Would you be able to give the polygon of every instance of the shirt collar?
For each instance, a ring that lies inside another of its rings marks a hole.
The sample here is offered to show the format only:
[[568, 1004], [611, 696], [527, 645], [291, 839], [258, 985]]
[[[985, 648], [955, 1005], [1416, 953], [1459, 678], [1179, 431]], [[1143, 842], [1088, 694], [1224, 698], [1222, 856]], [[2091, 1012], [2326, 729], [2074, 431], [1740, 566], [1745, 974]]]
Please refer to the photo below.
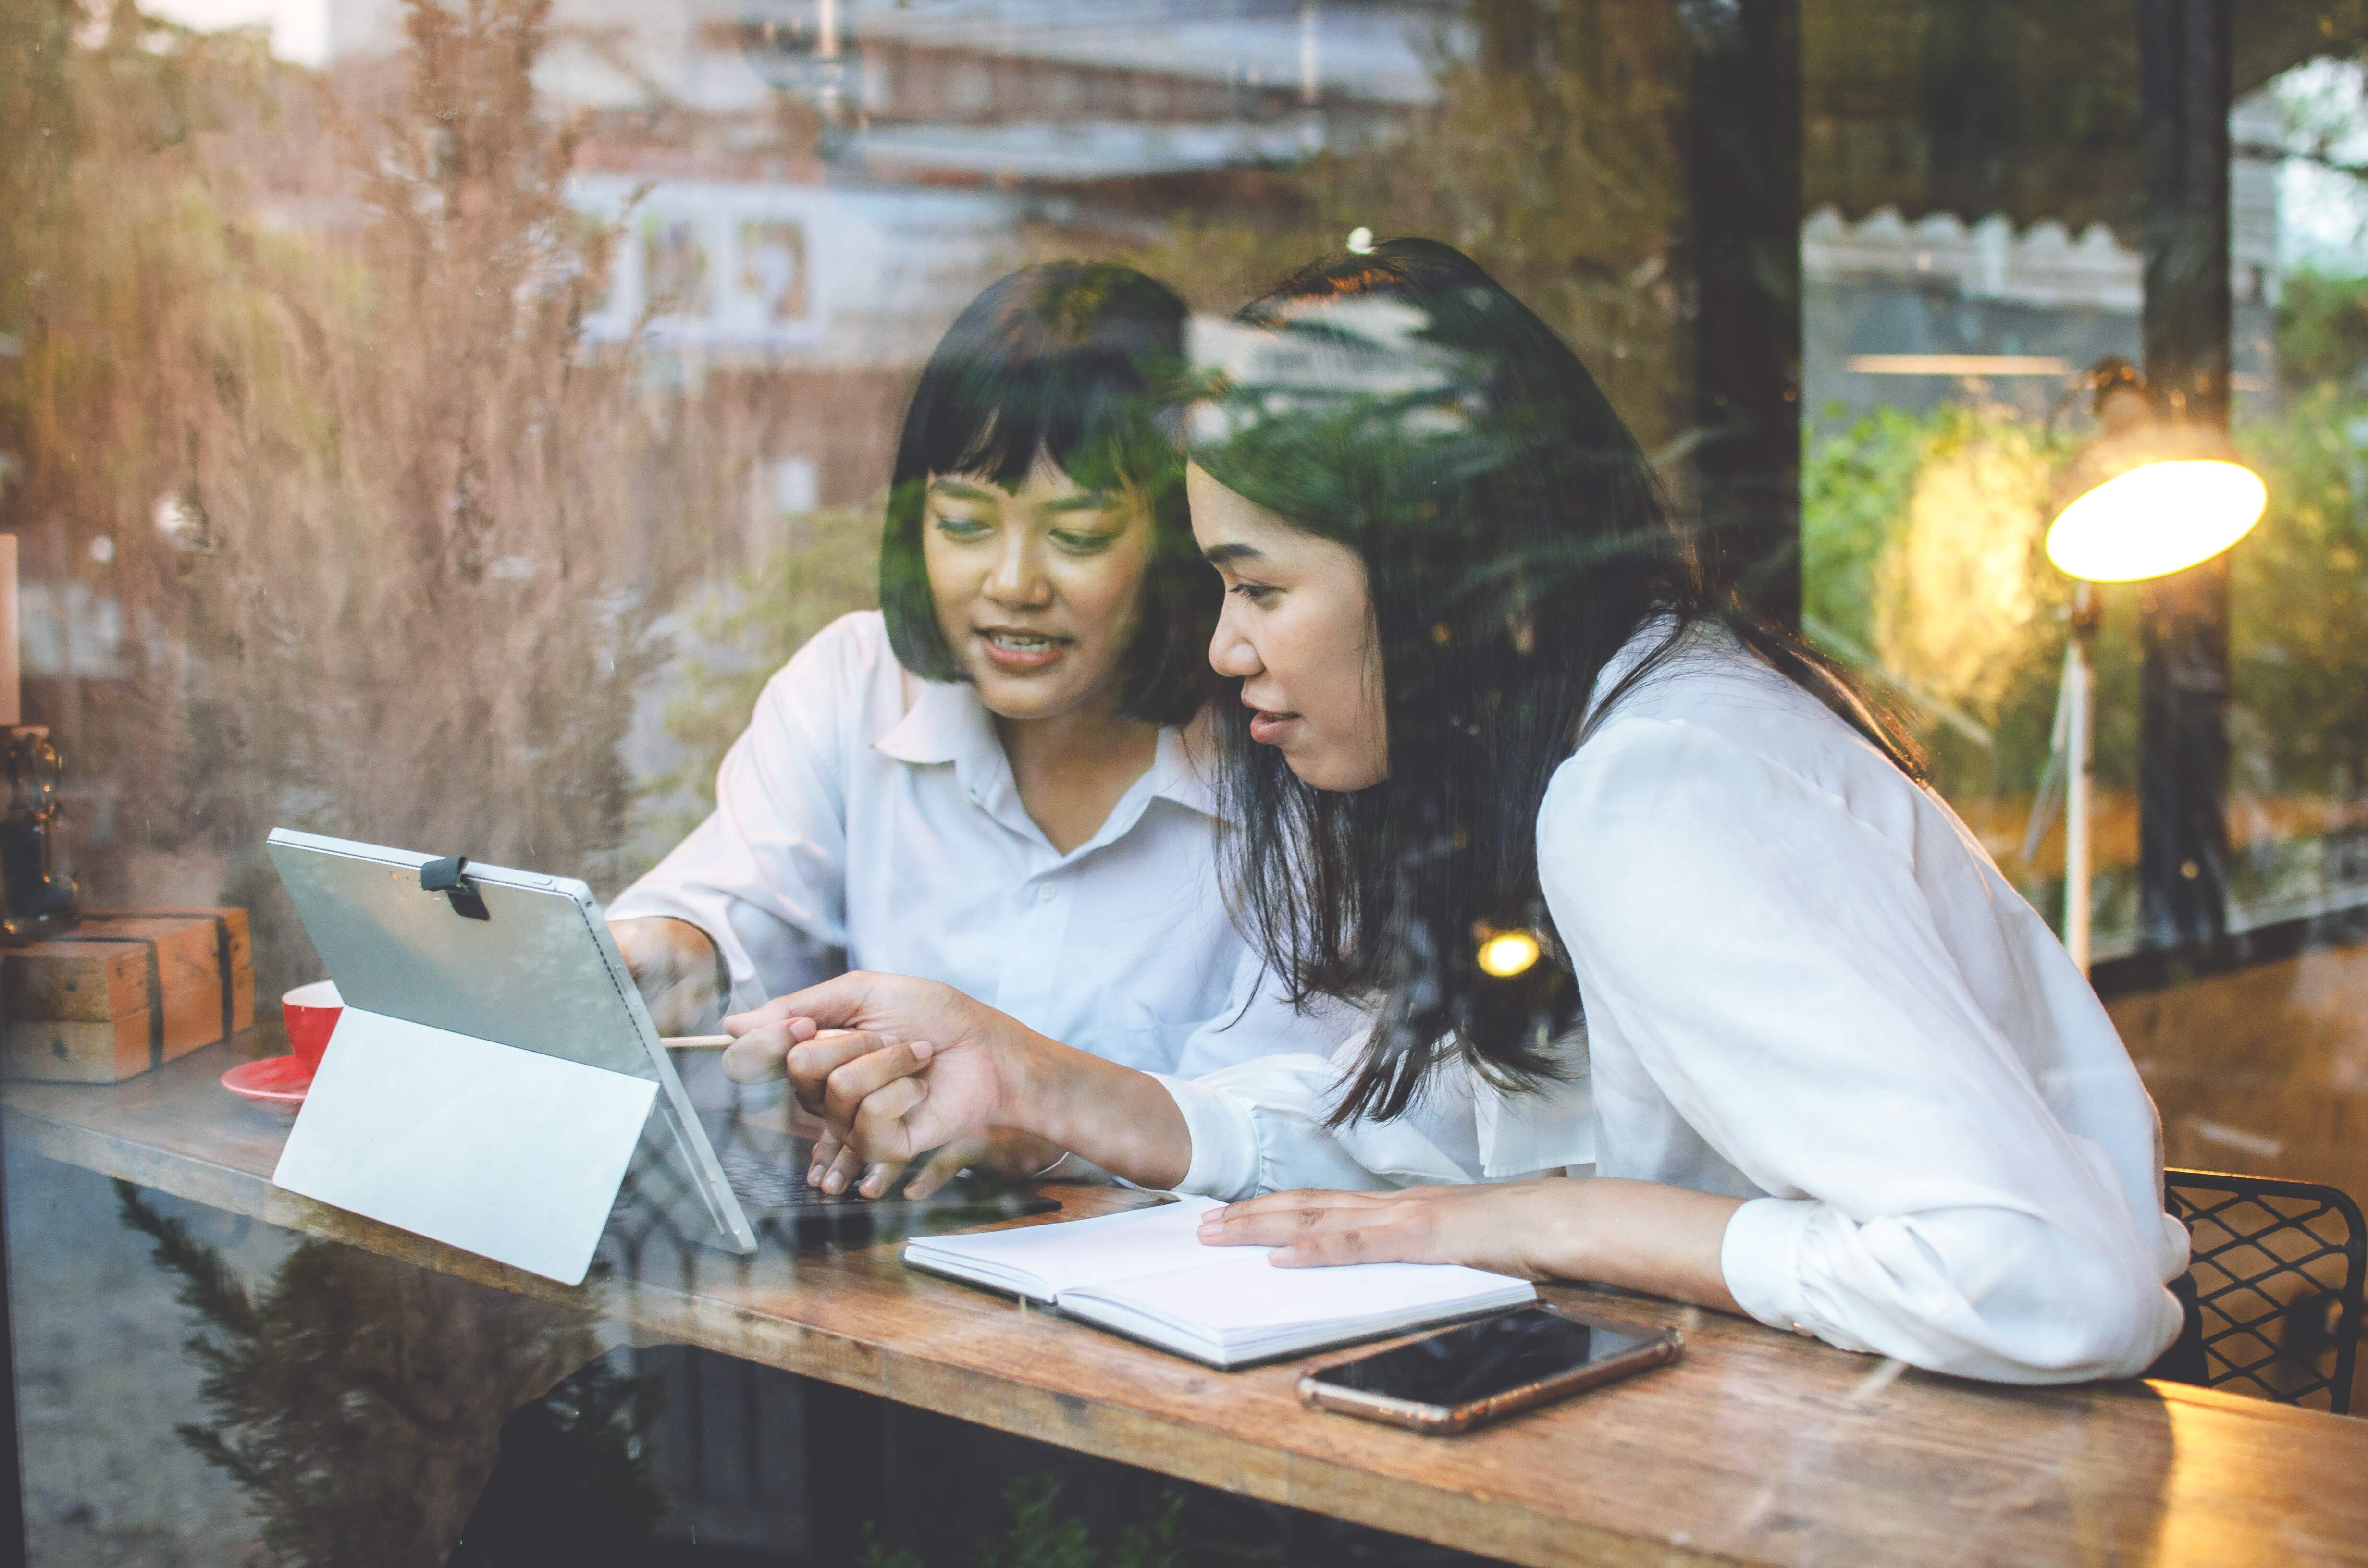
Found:
[[[871, 744], [883, 755], [914, 765], [953, 764], [963, 785], [985, 790], [1008, 770], [991, 717], [969, 683], [914, 681], [918, 691], [902, 720]], [[1221, 814], [1212, 778], [1213, 757], [1207, 745], [1189, 749], [1178, 729], [1163, 728], [1152, 767], [1151, 797], [1167, 800], [1211, 818]], [[1205, 755], [1196, 763], [1194, 749]]]
[[1162, 729], [1153, 769], [1156, 778], [1153, 793], [1212, 818], [1224, 818], [1212, 773], [1215, 762], [1206, 744], [1200, 748], [1204, 754], [1198, 764], [1185, 743], [1183, 732], [1171, 728]]
[[970, 762], [999, 749], [990, 717], [967, 683], [923, 681], [907, 676], [908, 687], [918, 687], [903, 719], [871, 744], [882, 754], [906, 763], [923, 765]]

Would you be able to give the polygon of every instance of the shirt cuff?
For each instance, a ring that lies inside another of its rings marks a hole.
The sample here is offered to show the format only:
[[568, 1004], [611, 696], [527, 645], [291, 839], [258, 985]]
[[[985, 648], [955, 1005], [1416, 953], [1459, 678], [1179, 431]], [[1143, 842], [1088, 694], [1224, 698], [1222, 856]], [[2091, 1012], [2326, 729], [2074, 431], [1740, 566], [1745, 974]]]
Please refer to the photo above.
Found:
[[1176, 1191], [1207, 1196], [1232, 1202], [1256, 1195], [1258, 1166], [1258, 1133], [1249, 1108], [1218, 1088], [1190, 1079], [1156, 1074], [1151, 1075], [1167, 1091], [1184, 1119], [1191, 1144], [1190, 1163]]
[[700, 922], [691, 917], [679, 901], [643, 892], [637, 882], [602, 906], [602, 915], [609, 920], [617, 920], [662, 917], [680, 920], [704, 930]]
[[1808, 1324], [1800, 1280], [1798, 1253], [1802, 1233], [1820, 1206], [1816, 1199], [1762, 1198], [1748, 1201], [1734, 1212], [1723, 1236], [1720, 1263], [1722, 1274], [1729, 1292], [1748, 1314], [1768, 1326], [1805, 1334], [1815, 1332]]

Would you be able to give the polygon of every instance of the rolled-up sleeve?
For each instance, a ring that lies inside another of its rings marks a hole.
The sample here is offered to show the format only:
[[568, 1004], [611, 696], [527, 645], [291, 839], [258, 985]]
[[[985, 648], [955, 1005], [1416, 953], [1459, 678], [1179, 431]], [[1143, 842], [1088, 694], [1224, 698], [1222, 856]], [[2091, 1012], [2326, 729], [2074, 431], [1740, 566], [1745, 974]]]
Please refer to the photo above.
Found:
[[866, 672], [847, 667], [860, 647], [842, 623], [812, 639], [765, 687], [747, 730], [731, 746], [718, 772], [715, 810], [660, 862], [609, 905], [610, 919], [668, 916], [695, 925], [715, 943], [729, 971], [735, 1005], [747, 1007], [825, 977], [832, 950], [845, 948], [846, 805], [840, 758], [849, 693]]
[[1463, 1183], [1480, 1179], [1471, 1079], [1459, 1064], [1435, 1076], [1404, 1115], [1384, 1122], [1364, 1119], [1336, 1126], [1328, 1119], [1343, 1083], [1361, 1056], [1371, 1031], [1368, 1019], [1328, 1056], [1300, 1052], [1269, 1055], [1193, 1078], [1155, 1074], [1175, 1100], [1193, 1142], [1190, 1165], [1178, 1190], [1235, 1201], [1263, 1192], [1297, 1189], [1381, 1190], [1417, 1185]]
[[1736, 1300], [1759, 1320], [1940, 1371], [2013, 1382], [2065, 1381], [2142, 1371], [2178, 1332], [2180, 1310], [2163, 1286], [2157, 1255], [2105, 1152], [2062, 1124], [2012, 1045], [1976, 1004], [1915, 876], [1909, 851], [1816, 784], [1704, 727], [1639, 717], [1607, 726], [1556, 777], [1541, 816], [1541, 871], [1554, 919], [1579, 972], [1590, 1017], [1615, 1027], [1648, 1084], [1608, 1084], [1599, 1057], [1598, 1098], [1654, 1092], [1690, 1129], [1763, 1194], [1736, 1211], [1725, 1234], [1721, 1269]]
[[1174, 1100], [1186, 1123], [1191, 1145], [1190, 1165], [1175, 1190], [1236, 1202], [1258, 1192], [1258, 1141], [1251, 1096], [1230, 1094], [1219, 1086], [1172, 1074], [1154, 1074]]

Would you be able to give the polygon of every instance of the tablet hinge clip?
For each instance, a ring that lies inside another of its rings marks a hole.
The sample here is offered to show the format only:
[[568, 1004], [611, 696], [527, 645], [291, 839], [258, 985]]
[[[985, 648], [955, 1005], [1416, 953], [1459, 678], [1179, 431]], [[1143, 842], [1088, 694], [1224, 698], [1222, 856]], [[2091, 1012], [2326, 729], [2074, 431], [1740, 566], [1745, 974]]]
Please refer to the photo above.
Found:
[[465, 875], [466, 856], [453, 856], [425, 863], [418, 871], [422, 892], [443, 892], [453, 912], [464, 917], [482, 921], [490, 919], [489, 912], [475, 883]]

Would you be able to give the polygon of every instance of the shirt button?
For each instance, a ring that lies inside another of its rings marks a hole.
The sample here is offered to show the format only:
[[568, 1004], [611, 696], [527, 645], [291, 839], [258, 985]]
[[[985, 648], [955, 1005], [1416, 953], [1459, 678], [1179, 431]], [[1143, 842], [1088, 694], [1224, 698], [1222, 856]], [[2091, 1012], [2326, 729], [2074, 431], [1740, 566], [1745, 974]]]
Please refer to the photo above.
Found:
[[1040, 884], [1037, 892], [1039, 902], [1051, 903], [1058, 897], [1058, 889], [1053, 884], [1048, 882]]

